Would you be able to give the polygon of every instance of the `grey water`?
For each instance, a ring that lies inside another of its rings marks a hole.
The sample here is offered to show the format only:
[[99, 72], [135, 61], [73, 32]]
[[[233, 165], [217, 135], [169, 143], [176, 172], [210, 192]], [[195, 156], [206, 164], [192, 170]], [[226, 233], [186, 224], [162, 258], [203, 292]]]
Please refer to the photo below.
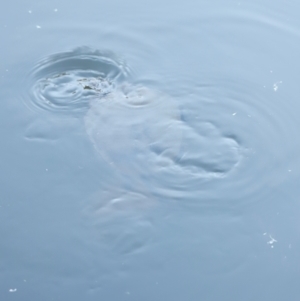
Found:
[[26, 1], [14, 0], [3, 4], [0, 14], [0, 98], [1, 102], [0, 119], [1, 154], [0, 167], [0, 300], [244, 300], [299, 300], [300, 252], [300, 213], [299, 104], [300, 3], [296, 1], [196, 1], [172, 2], [167, 0], [150, 2], [136, 1]]

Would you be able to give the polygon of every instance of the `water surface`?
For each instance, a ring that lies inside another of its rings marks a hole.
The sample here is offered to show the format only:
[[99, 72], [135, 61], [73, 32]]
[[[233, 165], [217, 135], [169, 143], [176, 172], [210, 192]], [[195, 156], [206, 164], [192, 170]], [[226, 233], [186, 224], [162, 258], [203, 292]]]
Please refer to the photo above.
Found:
[[166, 300], [255, 300], [298, 300], [299, 252], [299, 174], [298, 103], [299, 4], [293, 1], [286, 4], [265, 0], [261, 2], [224, 1], [171, 3], [167, 1], [153, 2], [150, 6], [136, 1], [100, 3], [90, 0], [84, 3], [26, 3], [15, 1], [6, 4], [1, 14], [1, 54], [0, 75], [2, 108], [0, 133], [2, 140], [0, 219], [1, 223], [0, 300], [100, 300]]

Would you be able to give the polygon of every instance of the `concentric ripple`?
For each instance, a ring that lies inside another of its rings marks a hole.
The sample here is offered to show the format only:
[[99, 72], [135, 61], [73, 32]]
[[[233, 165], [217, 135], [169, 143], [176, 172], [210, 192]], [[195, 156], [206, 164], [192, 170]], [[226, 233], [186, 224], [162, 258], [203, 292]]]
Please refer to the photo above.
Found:
[[60, 113], [65, 112], [69, 113], [87, 108], [89, 100], [96, 97], [101, 97], [111, 92], [116, 84], [124, 80], [130, 74], [127, 66], [111, 52], [105, 52], [91, 49], [87, 47], [81, 47], [69, 52], [59, 53], [50, 56], [40, 61], [31, 72], [28, 76], [28, 94], [24, 98], [26, 105], [35, 110], [52, 111], [55, 113]]

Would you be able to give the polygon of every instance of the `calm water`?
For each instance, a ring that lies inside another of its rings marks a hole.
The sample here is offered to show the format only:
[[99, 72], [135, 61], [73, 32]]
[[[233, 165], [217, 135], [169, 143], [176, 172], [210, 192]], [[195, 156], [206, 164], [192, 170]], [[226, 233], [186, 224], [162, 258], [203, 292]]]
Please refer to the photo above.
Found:
[[1, 9], [0, 116], [1, 157], [0, 190], [0, 300], [244, 300], [299, 300], [300, 252], [300, 188], [298, 182], [300, 173], [299, 102], [300, 4], [296, 1], [219, 1], [185, 2], [155, 1], [150, 4], [137, 1], [79, 2], [64, 1], [54, 2], [40, 1], [26, 2], [18, 0], [5, 3]]

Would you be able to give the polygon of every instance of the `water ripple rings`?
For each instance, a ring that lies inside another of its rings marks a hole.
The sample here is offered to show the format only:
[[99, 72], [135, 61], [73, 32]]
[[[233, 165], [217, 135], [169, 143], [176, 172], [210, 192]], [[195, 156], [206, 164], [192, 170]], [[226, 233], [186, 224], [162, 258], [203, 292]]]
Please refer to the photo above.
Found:
[[130, 77], [129, 67], [125, 65], [123, 61], [111, 52], [105, 51], [94, 50], [88, 47], [81, 47], [68, 52], [54, 54], [47, 57], [38, 62], [27, 77], [27, 90], [29, 94], [24, 97], [25, 104], [32, 109], [40, 111], [51, 111], [55, 113], [73, 113], [78, 111], [87, 110], [90, 98], [101, 97], [109, 93], [113, 90], [115, 85]]

